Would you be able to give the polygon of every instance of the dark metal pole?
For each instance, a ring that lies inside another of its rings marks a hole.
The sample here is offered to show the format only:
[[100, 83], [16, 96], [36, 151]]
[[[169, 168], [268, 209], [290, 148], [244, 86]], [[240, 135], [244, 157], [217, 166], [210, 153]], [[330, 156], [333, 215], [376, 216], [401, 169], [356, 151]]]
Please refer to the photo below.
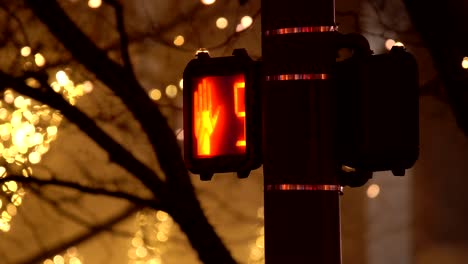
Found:
[[335, 42], [336, 36], [334, 0], [290, 0], [286, 1], [272, 0], [262, 0], [262, 36], [264, 125], [265, 229], [265, 248], [266, 264], [299, 264], [303, 263], [334, 264], [341, 264], [341, 251], [339, 199], [341, 188], [338, 184], [336, 159], [334, 151], [335, 117], [335, 92], [331, 77], [332, 66], [335, 61]]

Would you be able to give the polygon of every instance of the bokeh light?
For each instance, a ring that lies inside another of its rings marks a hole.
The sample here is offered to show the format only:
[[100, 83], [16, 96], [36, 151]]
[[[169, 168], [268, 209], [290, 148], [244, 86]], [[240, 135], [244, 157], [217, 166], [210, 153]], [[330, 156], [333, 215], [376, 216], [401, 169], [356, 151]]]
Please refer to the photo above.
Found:
[[155, 88], [155, 89], [150, 90], [149, 92], [149, 96], [152, 100], [157, 101], [161, 99], [162, 95], [161, 91], [160, 90]]
[[242, 16], [240, 23], [238, 24], [236, 28], [236, 32], [240, 32], [246, 29], [251, 26], [253, 22], [253, 18], [249, 16], [244, 16], [243, 18]]
[[464, 57], [461, 64], [464, 69], [468, 69], [468, 57]]
[[215, 3], [217, 1], [215, 0], [201, 0], [201, 3], [205, 5], [210, 5]]
[[20, 52], [22, 56], [26, 57], [30, 55], [31, 53], [31, 48], [29, 46], [25, 46], [21, 48]]
[[174, 44], [174, 45], [178, 46], [182, 46], [185, 42], [185, 38], [181, 35], [179, 35], [175, 37], [173, 42]]
[[178, 90], [176, 86], [172, 84], [171, 84], [167, 86], [165, 90], [166, 94], [169, 98], [175, 98], [177, 96]]
[[138, 264], [142, 263], [147, 264], [162, 264], [164, 255], [168, 247], [167, 243], [174, 224], [172, 219], [165, 211], [141, 210], [136, 217], [137, 230], [134, 236], [131, 240], [131, 246], [127, 253], [129, 260], [128, 264]]
[[228, 21], [227, 19], [223, 17], [219, 17], [216, 21], [216, 24], [217, 28], [221, 29], [225, 29], [228, 25]]
[[44, 66], [46, 62], [45, 58], [42, 54], [38, 53], [36, 53], [34, 57], [36, 65], [39, 67], [43, 67]]
[[372, 184], [368, 187], [367, 192], [367, 196], [372, 199], [376, 198], [380, 193], [380, 186], [376, 184]]
[[73, 248], [68, 249], [65, 253], [61, 255], [57, 255], [50, 259], [43, 260], [43, 264], [84, 264], [82, 256], [79, 255], [77, 249], [73, 247]]
[[88, 2], [88, 6], [91, 8], [99, 8], [102, 4], [102, 0], [89, 0]]
[[[58, 128], [63, 118], [60, 112], [30, 98], [21, 95], [10, 89], [7, 89], [1, 93], [4, 100], [0, 100], [0, 165], [0, 178], [7, 178], [10, 171], [21, 172], [22, 176], [29, 177], [33, 172], [31, 166], [40, 162], [44, 154], [49, 150], [51, 142], [55, 140], [58, 134]], [[14, 181], [5, 181], [0, 187], [0, 231], [8, 232], [11, 228], [11, 222], [17, 211], [17, 207], [21, 205], [26, 193], [21, 184]], [[51, 84], [55, 91], [59, 92], [70, 104], [74, 104], [77, 98], [83, 95], [85, 85], [81, 84], [75, 85], [64, 71], [60, 70], [55, 75], [57, 81]], [[33, 78], [29, 78], [25, 80], [27, 85], [33, 88], [37, 88], [41, 87], [39, 81]]]

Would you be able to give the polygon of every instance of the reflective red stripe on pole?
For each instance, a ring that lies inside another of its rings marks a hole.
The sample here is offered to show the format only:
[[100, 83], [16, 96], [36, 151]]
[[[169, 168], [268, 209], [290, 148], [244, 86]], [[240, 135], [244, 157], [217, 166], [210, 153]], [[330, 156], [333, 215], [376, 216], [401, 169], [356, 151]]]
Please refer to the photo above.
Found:
[[341, 264], [341, 249], [339, 207], [339, 198], [341, 189], [338, 184], [335, 148], [335, 90], [330, 76], [336, 55], [336, 34], [334, 0], [292, 0], [288, 1], [264, 0], [262, 4], [262, 33], [263, 85], [263, 126], [264, 147], [263, 158], [265, 182], [265, 248], [266, 264], [303, 263]]

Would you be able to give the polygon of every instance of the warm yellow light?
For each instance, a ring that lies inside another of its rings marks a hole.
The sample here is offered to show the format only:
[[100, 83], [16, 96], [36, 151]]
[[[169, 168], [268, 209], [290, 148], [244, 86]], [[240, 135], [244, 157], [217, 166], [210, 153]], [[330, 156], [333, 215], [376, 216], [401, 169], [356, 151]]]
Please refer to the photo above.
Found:
[[67, 74], [63, 71], [58, 71], [56, 74], [56, 79], [59, 85], [64, 86], [68, 84], [70, 80], [69, 79]]
[[44, 261], [43, 264], [54, 264], [54, 262], [52, 260], [48, 259]]
[[[264, 255], [264, 251], [261, 249], [257, 247], [255, 247], [251, 249], [250, 255], [250, 259], [254, 261], [259, 261], [260, 260], [262, 259]], [[258, 262], [254, 262], [256, 263]]]
[[30, 55], [31, 53], [31, 48], [29, 46], [25, 46], [21, 48], [20, 52], [22, 56], [26, 57]]
[[93, 86], [92, 82], [88, 81], [85, 81], [83, 84], [83, 90], [85, 93], [89, 93], [93, 90]]
[[135, 254], [136, 252], [136, 254], [139, 258], [143, 258], [147, 256], [147, 252], [148, 253], [146, 248], [142, 247], [138, 247], [136, 250]]
[[88, 6], [91, 8], [99, 8], [102, 4], [102, 0], [89, 0], [88, 2]]
[[367, 192], [367, 196], [372, 199], [377, 197], [380, 193], [380, 189], [379, 185], [375, 184], [372, 184], [368, 187]]
[[468, 69], [468, 57], [464, 57], [461, 64], [464, 69]]
[[205, 53], [209, 55], [209, 51], [207, 49], [203, 48], [200, 48], [196, 51], [195, 55], [197, 55], [201, 53]]
[[64, 264], [64, 258], [60, 255], [56, 255], [53, 259], [54, 263], [57, 264]]
[[7, 207], [7, 209], [6, 209], [8, 213], [12, 216], [15, 216], [17, 213], [17, 207], [12, 204], [8, 204]]
[[167, 220], [169, 219], [169, 215], [165, 212], [161, 211], [157, 211], [156, 216], [157, 219], [162, 222]]
[[228, 21], [227, 19], [223, 17], [219, 17], [216, 21], [216, 24], [217, 28], [221, 29], [225, 29], [228, 25]]
[[81, 260], [76, 257], [71, 257], [69, 260], [69, 264], [80, 264], [82, 263]]
[[170, 85], [168, 85], [165, 90], [167, 96], [171, 98], [175, 98], [177, 96], [178, 90], [176, 86], [172, 84]]
[[76, 256], [78, 253], [78, 251], [76, 247], [72, 247], [67, 249], [67, 254], [71, 256]]
[[167, 233], [166, 235], [164, 232], [158, 232], [156, 236], [157, 240], [158, 240], [162, 242], [166, 242], [168, 239]]
[[29, 87], [36, 88], [40, 88], [40, 83], [37, 79], [30, 77], [25, 80], [25, 82]]
[[180, 79], [179, 84], [180, 89], [183, 90], [183, 79]]
[[18, 188], [18, 186], [16, 182], [14, 181], [7, 181], [9, 182], [5, 182], [3, 186], [3, 190], [6, 191], [16, 192]]
[[153, 100], [157, 101], [161, 99], [162, 95], [161, 91], [160, 90], [155, 88], [155, 89], [150, 90], [149, 95], [149, 97]]
[[355, 172], [357, 170], [354, 168], [346, 165], [342, 165], [341, 167], [342, 171], [349, 173], [351, 172]]
[[175, 37], [173, 42], [174, 44], [174, 45], [178, 46], [182, 46], [184, 44], [185, 40], [183, 36], [181, 35], [179, 35]]
[[47, 130], [47, 134], [50, 136], [56, 135], [58, 131], [58, 128], [55, 126], [50, 126], [45, 130]]
[[5, 102], [10, 104], [13, 103], [15, 98], [13, 94], [10, 90], [8, 90], [4, 92], [4, 97], [3, 99]]
[[42, 54], [38, 53], [36, 55], [35, 53], [35, 57], [34, 55], [36, 65], [40, 67], [44, 66], [46, 62], [45, 58]]
[[391, 39], [387, 39], [385, 42], [385, 47], [387, 50], [391, 50], [392, 48], [395, 44], [396, 43], [395, 40]]
[[248, 16], [245, 16], [241, 18], [241, 23], [244, 28], [247, 28], [252, 25], [253, 21], [252, 17]]
[[393, 45], [395, 46], [400, 47], [405, 47], [403, 43], [401, 42], [397, 42]]
[[35, 164], [39, 163], [41, 160], [41, 154], [38, 152], [34, 151], [30, 153], [28, 157], [30, 163]]
[[262, 235], [263, 236], [259, 236], [256, 241], [256, 246], [259, 248], [264, 248], [264, 236]]
[[217, 1], [215, 0], [201, 0], [201, 3], [205, 5], [210, 5], [215, 3]]
[[140, 247], [144, 246], [144, 242], [142, 238], [140, 237], [134, 237], [132, 240], [132, 245], [135, 247]]

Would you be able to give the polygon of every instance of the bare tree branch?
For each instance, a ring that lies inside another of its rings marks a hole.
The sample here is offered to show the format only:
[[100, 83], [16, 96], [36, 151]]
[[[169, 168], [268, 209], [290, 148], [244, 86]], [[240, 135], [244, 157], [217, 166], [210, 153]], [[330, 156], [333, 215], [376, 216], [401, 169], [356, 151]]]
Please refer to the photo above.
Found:
[[39, 252], [38, 254], [28, 257], [28, 258], [18, 262], [15, 264], [31, 264], [42, 263], [42, 261], [48, 258], [52, 257], [65, 251], [71, 247], [87, 241], [88, 240], [105, 231], [107, 231], [113, 226], [124, 220], [142, 208], [139, 207], [131, 206], [124, 210], [119, 214], [112, 218], [99, 224], [90, 226], [89, 230], [78, 235], [51, 248], [45, 251]]
[[122, 5], [116, 0], [105, 0], [105, 2], [112, 6], [114, 8], [117, 25], [117, 29], [119, 33], [120, 37], [120, 46], [121, 54], [124, 66], [128, 73], [132, 75], [135, 79], [135, 77], [130, 57], [129, 52], [129, 43], [128, 36], [125, 29], [123, 9]]
[[107, 196], [127, 200], [134, 203], [138, 205], [152, 208], [156, 210], [165, 210], [163, 205], [158, 201], [154, 199], [146, 199], [124, 192], [115, 191], [111, 191], [105, 188], [87, 186], [74, 182], [67, 181], [61, 180], [55, 178], [47, 179], [41, 179], [33, 177], [29, 177], [10, 175], [4, 178], [0, 178], [0, 184], [6, 182], [10, 181], [14, 181], [19, 183], [35, 185], [40, 186], [48, 186], [48, 185], [64, 187], [74, 189], [84, 193]]

